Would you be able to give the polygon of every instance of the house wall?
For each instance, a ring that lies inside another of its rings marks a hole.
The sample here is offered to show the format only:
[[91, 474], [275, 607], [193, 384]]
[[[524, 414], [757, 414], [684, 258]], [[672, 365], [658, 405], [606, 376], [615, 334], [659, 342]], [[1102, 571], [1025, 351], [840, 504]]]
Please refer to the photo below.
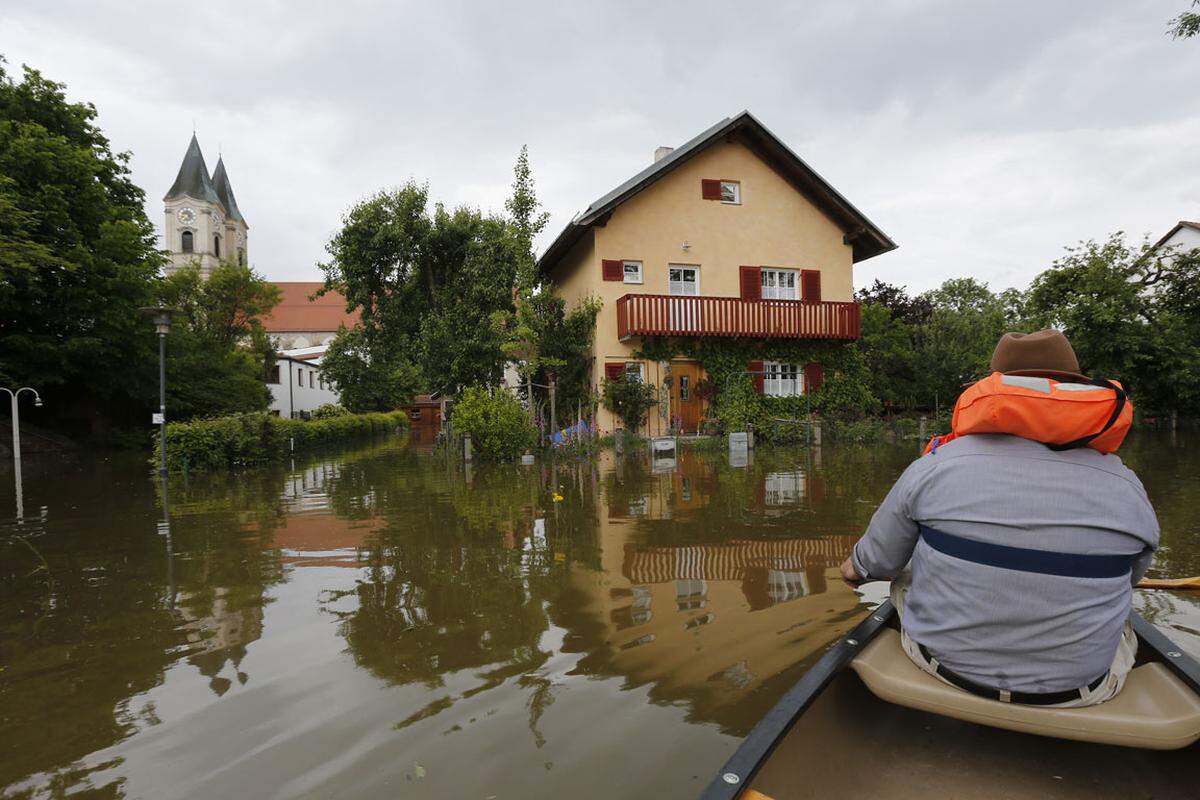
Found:
[[[276, 363], [279, 368], [280, 382], [267, 384], [272, 396], [269, 409], [283, 417], [300, 417], [302, 412], [311, 412], [320, 406], [329, 403], [340, 403], [340, 395], [327, 383], [325, 388], [321, 388], [319, 363], [293, 361], [281, 358]], [[299, 382], [298, 375], [303, 377], [303, 383]]]
[[1165, 247], [1174, 247], [1178, 253], [1184, 253], [1189, 252], [1194, 249], [1200, 248], [1200, 232], [1191, 228], [1186, 227], [1182, 227], [1177, 232], [1164, 243]]
[[[616, 301], [630, 293], [669, 294], [668, 268], [672, 263], [699, 267], [701, 296], [739, 297], [740, 265], [820, 270], [823, 301], [853, 301], [853, 248], [843, 243], [844, 230], [750, 149], [739, 142], [722, 142], [705, 149], [617, 208], [604, 226], [594, 226], [556, 267], [552, 276], [557, 290], [570, 306], [590, 292], [604, 303], [597, 322], [591, 380], [598, 386], [604, 375], [604, 362], [629, 360], [642, 341], [636, 337], [620, 343], [617, 333]], [[640, 260], [643, 265], [643, 284], [602, 281], [601, 262], [605, 259]], [[732, 205], [701, 198], [701, 179], [737, 180], [741, 185], [741, 204]], [[655, 434], [665, 418], [664, 409], [652, 410], [646, 433]], [[603, 431], [615, 428], [614, 417], [601, 408], [598, 422]], [[665, 365], [651, 364], [644, 367], [647, 379], [663, 375]]]

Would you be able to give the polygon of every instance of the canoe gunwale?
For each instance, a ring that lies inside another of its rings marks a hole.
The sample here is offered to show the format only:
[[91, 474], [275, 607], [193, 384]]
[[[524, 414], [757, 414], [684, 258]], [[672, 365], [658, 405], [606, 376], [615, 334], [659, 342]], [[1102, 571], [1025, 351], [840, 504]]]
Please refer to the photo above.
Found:
[[[829, 684], [894, 617], [895, 611], [890, 601], [885, 601], [854, 628], [835, 643], [752, 729], [700, 796], [700, 800], [733, 800], [748, 787], [755, 775], [804, 712]], [[723, 776], [728, 774], [737, 775], [737, 783], [729, 783]]]
[[[839, 639], [754, 727], [702, 793], [699, 800], [733, 800], [747, 790], [761, 767], [807, 709], [833, 680], [895, 617], [895, 610], [889, 600], [873, 611], [851, 631]], [[1135, 611], [1131, 613], [1131, 623], [1140, 645], [1139, 662], [1147, 650], [1153, 653], [1153, 660], [1164, 665], [1190, 689], [1200, 695], [1200, 662], [1190, 656], [1151, 623]], [[737, 775], [737, 783], [730, 783], [723, 778], [727, 774]]]
[[[1154, 625], [1135, 611], [1131, 615], [1131, 624], [1140, 644], [1145, 646], [1155, 653], [1157, 661], [1165, 666], [1194, 692], [1200, 695], [1200, 662], [1193, 658]], [[1171, 656], [1170, 653], [1176, 653], [1176, 656]]]

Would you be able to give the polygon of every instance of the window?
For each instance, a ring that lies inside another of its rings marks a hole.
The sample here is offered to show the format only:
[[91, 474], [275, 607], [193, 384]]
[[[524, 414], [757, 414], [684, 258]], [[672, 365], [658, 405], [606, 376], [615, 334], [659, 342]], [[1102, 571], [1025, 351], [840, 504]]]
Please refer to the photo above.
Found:
[[699, 279], [697, 267], [671, 265], [669, 269], [669, 294], [677, 296], [698, 296]]
[[623, 277], [624, 283], [631, 284], [643, 284], [642, 267], [642, 263], [638, 261], [623, 261]]
[[246, 262], [245, 255], [245, 248], [238, 248], [238, 255], [237, 260], [239, 265], [244, 266]]
[[687, 402], [690, 398], [690, 376], [686, 375], [681, 375], [679, 378], [679, 397], [681, 402]]
[[280, 383], [280, 369], [279, 365], [274, 365], [268, 374], [267, 383], [277, 385]]
[[310, 370], [309, 375], [309, 388], [315, 388], [315, 372]]
[[643, 366], [640, 362], [626, 362], [625, 367], [625, 372], [627, 379], [642, 382], [644, 381]]
[[761, 299], [795, 300], [799, 299], [797, 291], [797, 271], [777, 269], [763, 268], [761, 272]]
[[740, 204], [740, 183], [735, 181], [721, 181], [720, 185], [721, 193], [721, 202], [728, 204]]
[[298, 368], [297, 373], [298, 385], [303, 387], [303, 370]]
[[181, 235], [181, 248], [182, 252], [190, 253], [194, 251], [193, 234], [191, 231], [184, 230]]
[[764, 362], [763, 393], [768, 396], [783, 397], [791, 397], [803, 395], [803, 388], [801, 376], [802, 372], [797, 365], [774, 362]]
[[213, 252], [216, 257], [220, 257], [220, 235], [214, 235], [213, 240]]

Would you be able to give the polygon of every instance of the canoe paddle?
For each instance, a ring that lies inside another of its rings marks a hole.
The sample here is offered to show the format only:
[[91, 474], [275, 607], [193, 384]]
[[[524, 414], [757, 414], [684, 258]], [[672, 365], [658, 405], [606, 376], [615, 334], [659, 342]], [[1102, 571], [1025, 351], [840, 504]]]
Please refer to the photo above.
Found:
[[1142, 579], [1136, 586], [1136, 588], [1145, 589], [1165, 589], [1188, 590], [1200, 590], [1200, 576], [1175, 579]]

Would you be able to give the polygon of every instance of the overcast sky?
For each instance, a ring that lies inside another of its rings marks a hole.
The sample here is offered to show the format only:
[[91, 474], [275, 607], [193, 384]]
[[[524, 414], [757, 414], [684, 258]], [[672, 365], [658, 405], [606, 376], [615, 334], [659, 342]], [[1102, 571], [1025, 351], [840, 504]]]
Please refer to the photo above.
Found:
[[726, 116], [748, 108], [894, 239], [901, 248], [856, 266], [857, 286], [879, 277], [922, 291], [954, 276], [974, 275], [997, 289], [1024, 284], [1073, 242], [1120, 230], [1161, 235], [1180, 219], [1200, 219], [1200, 40], [1171, 41], [1166, 25], [1190, 0], [931, 2], [912, 0], [810, 3], [653, 2], [434, 3], [370, 2], [6, 0], [0, 10], [0, 49], [14, 72], [25, 62], [67, 85], [70, 98], [93, 102], [115, 149], [132, 151], [134, 179], [147, 191], [149, 217], [162, 226], [162, 196], [172, 182], [194, 126], [211, 170], [221, 147], [240, 207], [250, 224], [250, 261], [271, 279], [316, 280], [325, 243], [352, 202], [411, 177], [428, 181], [437, 200], [499, 210], [508, 191], [514, 157], [528, 143], [539, 192], [552, 218], [542, 246], [581, 208], [650, 162], [655, 145], [677, 145]]

